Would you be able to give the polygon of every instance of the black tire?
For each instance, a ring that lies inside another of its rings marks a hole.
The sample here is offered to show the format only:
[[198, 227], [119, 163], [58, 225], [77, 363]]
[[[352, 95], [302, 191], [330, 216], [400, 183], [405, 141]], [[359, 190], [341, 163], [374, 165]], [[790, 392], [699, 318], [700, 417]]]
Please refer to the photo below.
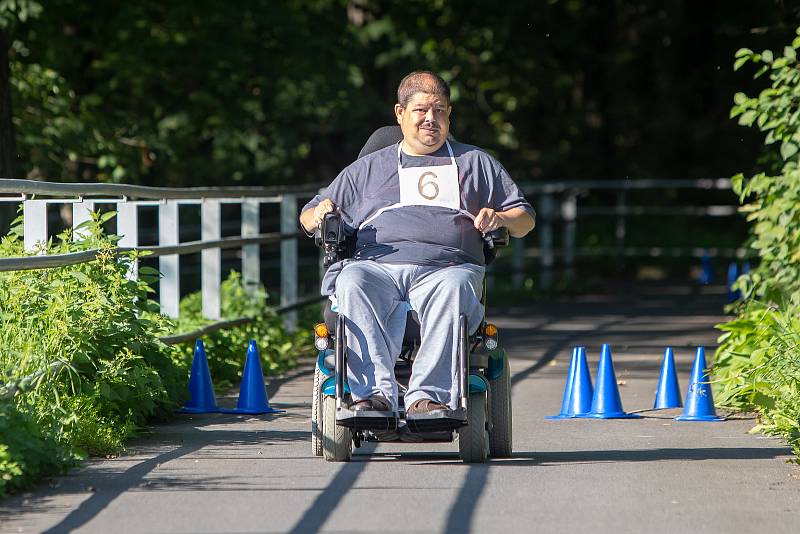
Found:
[[512, 412], [510, 372], [508, 358], [504, 356], [502, 373], [494, 380], [490, 381], [490, 402], [489, 447], [490, 455], [495, 458], [506, 458], [512, 455]]
[[489, 438], [487, 424], [487, 398], [485, 393], [474, 393], [469, 395], [467, 403], [467, 409], [468, 425], [458, 429], [459, 454], [464, 463], [481, 463], [486, 462], [489, 452]]
[[322, 394], [320, 389], [325, 377], [318, 368], [315, 367], [312, 396], [311, 421], [311, 438], [312, 454], [315, 456], [323, 456], [322, 437], [322, 413], [321, 400]]
[[336, 409], [336, 398], [323, 395], [322, 406], [322, 442], [323, 454], [326, 460], [330, 462], [345, 462], [350, 461], [352, 455], [353, 441], [351, 429], [337, 425], [335, 421]]

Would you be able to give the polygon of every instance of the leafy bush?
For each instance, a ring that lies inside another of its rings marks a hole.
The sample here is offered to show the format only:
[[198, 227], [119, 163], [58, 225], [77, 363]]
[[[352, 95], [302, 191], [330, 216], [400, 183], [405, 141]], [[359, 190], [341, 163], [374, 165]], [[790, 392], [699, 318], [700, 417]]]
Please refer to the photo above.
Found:
[[45, 433], [30, 417], [17, 409], [13, 402], [7, 399], [0, 399], [0, 498], [10, 490], [17, 489], [24, 486], [27, 481], [43, 476], [60, 472], [74, 460], [66, 449]]
[[[97, 214], [78, 228], [80, 236], [74, 241], [71, 229], [60, 236], [58, 241], [40, 245], [50, 254], [95, 249], [99, 251], [95, 261], [51, 269], [0, 273], [0, 462], [0, 493], [23, 485], [45, 474], [57, 472], [76, 459], [119, 452], [125, 441], [147, 422], [170, 417], [186, 396], [191, 354], [190, 345], [166, 346], [157, 336], [194, 329], [208, 322], [200, 318], [200, 295], [188, 296], [181, 304], [181, 317], [174, 322], [158, 313], [158, 304], [146, 298], [152, 291], [148, 284], [159, 273], [143, 268], [135, 282], [126, 277], [136, 254], [119, 254], [115, 249], [118, 237], [104, 235], [101, 226], [115, 214]], [[236, 329], [218, 332], [208, 337], [209, 361], [215, 374], [230, 383], [240, 375], [247, 342], [251, 337], [259, 341], [266, 374], [289, 368], [310, 336], [304, 332], [286, 336], [279, 317], [268, 309], [266, 293], [259, 289], [254, 296], [245, 293], [238, 275], [233, 273], [222, 286], [222, 304], [225, 317], [252, 317], [256, 320]], [[24, 256], [20, 219], [0, 244], [0, 256]]]
[[[251, 294], [247, 291], [238, 272], [233, 270], [221, 286], [221, 319], [226, 320], [248, 317], [254, 320], [233, 329], [215, 331], [203, 337], [211, 374], [217, 388], [224, 389], [240, 379], [249, 341], [257, 340], [264, 373], [275, 375], [292, 367], [300, 354], [309, 352], [312, 341], [310, 329], [302, 327], [292, 334], [287, 333], [283, 325], [283, 318], [275, 313], [269, 305], [269, 297], [263, 286], [259, 286]], [[171, 328], [175, 332], [188, 332], [196, 330], [213, 322], [202, 317], [202, 301], [200, 291], [187, 296], [181, 301], [178, 319]], [[183, 362], [188, 365], [193, 355], [194, 340], [178, 346]], [[311, 310], [316, 315], [320, 314], [318, 310]]]
[[766, 161], [776, 170], [748, 178], [738, 175], [733, 178], [733, 188], [744, 204], [741, 209], [752, 224], [751, 246], [759, 255], [760, 265], [752, 272], [739, 278], [736, 285], [746, 297], [733, 308], [737, 316], [733, 321], [721, 325], [721, 345], [717, 352], [715, 370], [719, 379], [718, 403], [738, 408], [758, 410], [761, 416], [759, 429], [787, 436], [796, 453], [800, 453], [800, 308], [800, 76], [797, 53], [800, 43], [800, 28], [796, 39], [779, 55], [767, 50], [757, 53], [745, 48], [737, 52], [736, 69], [749, 62], [758, 65], [757, 77], [767, 74], [772, 83], [755, 98], [739, 93], [735, 95], [731, 117], [739, 117], [739, 124], [756, 127], [766, 134], [765, 145], [779, 144], [779, 156], [773, 153]]

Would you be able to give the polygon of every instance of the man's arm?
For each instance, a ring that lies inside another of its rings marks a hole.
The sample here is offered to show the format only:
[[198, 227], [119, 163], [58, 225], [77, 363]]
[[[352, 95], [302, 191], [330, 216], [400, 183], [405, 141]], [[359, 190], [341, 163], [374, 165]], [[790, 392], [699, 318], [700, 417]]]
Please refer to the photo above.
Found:
[[308, 209], [301, 213], [300, 218], [300, 223], [309, 235], [314, 232], [316, 228], [320, 225], [325, 215], [326, 214], [334, 211], [335, 207], [332, 201], [326, 198], [320, 202], [317, 206]]
[[520, 207], [515, 207], [503, 212], [499, 212], [489, 208], [482, 208], [474, 220], [474, 225], [476, 229], [483, 233], [489, 232], [502, 227], [508, 228], [510, 236], [519, 238], [523, 237], [533, 229], [535, 225], [535, 220], [528, 211]]

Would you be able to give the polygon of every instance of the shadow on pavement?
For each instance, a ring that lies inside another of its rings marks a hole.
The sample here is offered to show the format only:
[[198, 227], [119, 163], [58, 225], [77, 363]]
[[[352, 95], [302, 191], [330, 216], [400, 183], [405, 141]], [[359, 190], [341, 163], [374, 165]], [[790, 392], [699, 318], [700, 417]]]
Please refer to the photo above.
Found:
[[473, 464], [469, 466], [467, 474], [462, 484], [458, 494], [449, 511], [446, 526], [446, 532], [451, 533], [462, 533], [471, 531], [471, 525], [478, 501], [486, 484], [488, 476], [489, 464]]
[[307, 509], [300, 519], [288, 533], [292, 534], [304, 534], [314, 532], [318, 532], [346, 494], [352, 488], [370, 460], [376, 444], [370, 443], [365, 443], [362, 448], [364, 454], [354, 455], [350, 462], [343, 464], [335, 476], [323, 491]]
[[791, 455], [791, 450], [787, 447], [737, 447], [731, 448], [711, 447], [709, 448], [661, 448], [651, 449], [576, 451], [522, 452], [514, 454], [511, 458], [492, 460], [490, 465], [497, 466], [527, 466], [534, 465], [585, 464], [611, 462], [615, 463], [668, 461], [745, 460], [772, 459]]
[[[68, 532], [78, 529], [90, 521], [122, 494], [143, 484], [144, 477], [163, 464], [189, 455], [209, 446], [223, 446], [229, 449], [238, 445], [251, 445], [271, 441], [307, 441], [308, 432], [301, 431], [244, 431], [187, 429], [183, 427], [184, 433], [179, 437], [173, 433], [168, 439], [144, 444], [137, 454], [157, 454], [141, 461], [134, 457], [121, 457], [120, 461], [134, 461], [134, 465], [122, 471], [115, 469], [95, 472], [80, 480], [64, 478], [64, 487], [44, 492], [35, 500], [22, 505], [18, 511], [36, 510], [40, 500], [45, 500], [55, 495], [67, 493], [84, 493], [88, 487], [92, 488], [93, 493], [53, 527], [43, 532], [47, 533]], [[170, 449], [163, 452], [142, 452], [149, 447], [157, 450]], [[170, 484], [167, 480], [155, 481], [163, 487]]]
[[[521, 371], [514, 373], [511, 379], [512, 388], [522, 380], [535, 373], [547, 365], [562, 352], [566, 353], [569, 346], [586, 335], [587, 331], [578, 331], [565, 336], [552, 343], [547, 349], [541, 358], [532, 365]], [[627, 319], [625, 316], [603, 322], [591, 331], [592, 335], [597, 335], [601, 333], [606, 329], [619, 324], [624, 323]]]
[[[492, 458], [488, 463], [470, 466], [470, 468], [486, 468], [506, 466], [522, 466], [612, 462], [617, 463], [666, 461], [677, 460], [681, 461], [688, 460], [702, 461], [707, 460], [748, 460], [771, 459], [783, 457], [791, 457], [792, 453], [789, 447], [711, 447], [709, 448], [666, 448], [621, 450], [617, 449], [603, 450], [570, 451], [516, 452], [509, 458]], [[425, 454], [403, 453], [396, 456], [398, 460], [408, 462], [412, 465], [422, 465], [431, 467], [442, 466], [465, 465], [459, 459], [457, 454], [447, 453], [429, 453]], [[469, 475], [464, 484], [469, 484]]]

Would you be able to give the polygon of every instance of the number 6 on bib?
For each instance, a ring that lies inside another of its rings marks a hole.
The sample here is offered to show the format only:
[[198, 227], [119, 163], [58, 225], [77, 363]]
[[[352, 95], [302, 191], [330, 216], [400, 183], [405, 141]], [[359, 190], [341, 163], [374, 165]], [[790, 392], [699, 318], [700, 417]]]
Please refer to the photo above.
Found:
[[398, 171], [400, 184], [400, 205], [417, 205], [436, 206], [460, 210], [460, 192], [457, 167], [448, 142], [447, 147], [450, 154], [452, 163], [448, 165], [403, 168], [398, 164]]

